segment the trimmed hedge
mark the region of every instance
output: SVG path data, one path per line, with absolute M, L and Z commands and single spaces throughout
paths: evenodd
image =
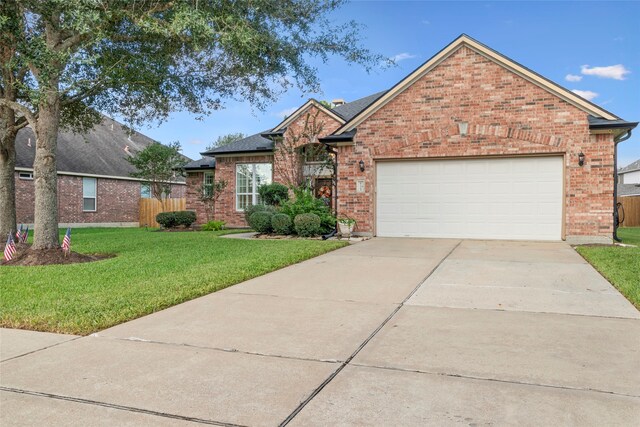
M 259 205 L 253 205 L 249 206 L 244 209 L 244 213 L 245 221 L 253 228 L 251 225 L 250 220 L 251 215 L 256 212 L 265 212 L 276 213 L 276 211 L 275 207 L 271 206 L 258 204 Z
M 173 211 L 171 212 L 163 212 L 156 215 L 156 221 L 164 228 L 172 228 L 180 226 L 189 227 L 196 221 L 196 213 L 193 211 Z
M 321 222 L 321 218 L 317 215 L 313 213 L 304 213 L 296 216 L 294 220 L 294 226 L 297 234 L 302 237 L 310 237 L 318 235 L 322 231 Z
M 272 215 L 271 222 L 272 228 L 275 233 L 281 235 L 287 235 L 292 233 L 292 223 L 291 219 L 288 215 L 280 213 Z
M 250 226 L 256 231 L 260 233 L 270 233 L 272 228 L 271 221 L 273 213 L 265 211 L 259 211 L 255 212 L 250 216 L 249 221 Z
M 289 199 L 289 192 L 288 187 L 280 183 L 273 183 L 260 186 L 258 190 L 262 201 L 267 205 L 278 206 L 285 202 Z

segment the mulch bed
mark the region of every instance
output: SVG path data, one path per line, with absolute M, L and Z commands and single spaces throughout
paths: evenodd
M 68 264 L 92 262 L 114 257 L 114 254 L 83 254 L 72 252 L 66 255 L 62 249 L 31 250 L 31 244 L 16 244 L 16 253 L 11 261 L 5 261 L 2 257 L 0 264 L 4 265 L 23 266 L 51 265 L 58 264 Z M 4 250 L 4 244 L 1 249 Z

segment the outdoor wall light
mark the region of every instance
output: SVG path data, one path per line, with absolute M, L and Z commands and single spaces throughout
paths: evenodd
M 581 168 L 584 164 L 585 158 L 585 156 L 581 151 L 578 155 L 579 165 Z
M 363 160 L 360 160 L 359 163 L 359 167 L 361 172 L 364 172 L 365 168 L 365 165 Z
M 460 135 L 463 136 L 467 135 L 468 131 L 468 122 L 458 122 L 458 126 Z

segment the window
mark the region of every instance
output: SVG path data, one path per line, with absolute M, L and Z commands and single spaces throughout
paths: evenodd
M 26 180 L 33 180 L 33 173 L 29 172 L 20 172 L 19 175 L 19 179 Z
M 83 211 L 88 212 L 96 212 L 97 187 L 97 178 L 88 178 L 84 177 L 83 180 Z
M 214 178 L 214 174 L 211 172 L 205 172 L 204 174 L 203 187 L 204 195 L 210 198 L 213 194 Z
M 236 164 L 236 211 L 242 211 L 247 207 L 252 205 L 261 203 L 258 192 L 258 188 L 262 185 L 271 183 L 272 177 L 272 165 L 267 163 L 260 163 L 256 164 Z
M 145 199 L 147 198 L 151 198 L 151 189 L 149 184 L 141 184 L 140 197 Z

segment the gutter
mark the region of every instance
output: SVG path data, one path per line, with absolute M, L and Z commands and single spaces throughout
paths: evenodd
M 618 237 L 617 233 L 617 229 L 619 225 L 619 221 L 617 203 L 618 194 L 617 193 L 618 182 L 617 159 L 617 147 L 618 143 L 628 140 L 632 134 L 632 129 L 627 129 L 627 132 L 620 135 L 614 138 L 614 177 L 613 210 L 613 218 L 614 222 L 613 233 L 613 240 L 617 242 L 622 242 L 622 240 Z

